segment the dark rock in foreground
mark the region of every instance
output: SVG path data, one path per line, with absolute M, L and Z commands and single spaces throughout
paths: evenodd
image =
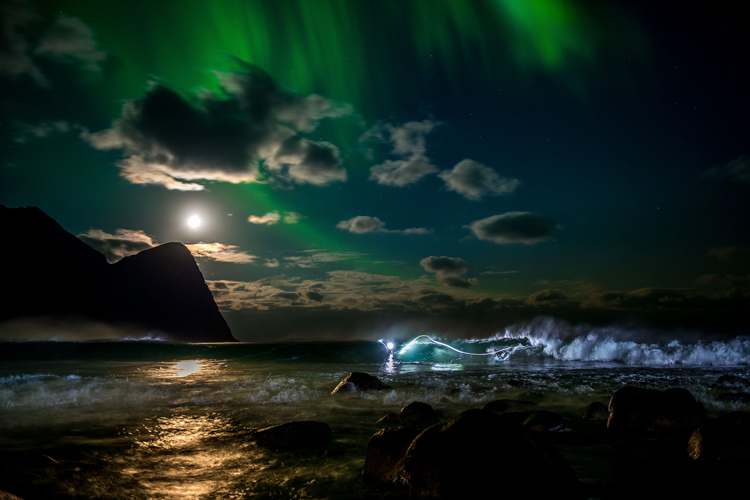
M 439 419 L 433 408 L 429 404 L 416 401 L 402 408 L 399 417 L 400 420 L 403 425 L 415 427 L 425 428 L 435 424 L 439 423 Z
M 584 420 L 593 421 L 604 421 L 608 420 L 609 416 L 609 411 L 606 405 L 600 402 L 595 402 L 588 405 L 581 410 L 579 414 Z
M 371 437 L 367 446 L 367 453 L 364 466 L 363 477 L 366 483 L 375 486 L 406 486 L 408 481 L 404 469 L 404 458 L 409 445 L 422 432 L 418 429 L 406 427 L 383 429 Z
M 0 245 L 0 258 L 4 264 L 4 281 L 13 284 L 13 293 L 4 298 L 0 313 L 0 321 L 21 318 L 47 318 L 59 320 L 90 320 L 164 334 L 173 341 L 217 342 L 236 341 L 220 312 L 191 253 L 182 243 L 168 243 L 125 258 L 114 264 L 109 264 L 105 256 L 62 228 L 59 224 L 36 207 L 11 209 L 0 205 L 0 226 L 4 235 L 20 245 Z
M 579 498 L 578 482 L 571 468 L 553 447 L 521 426 L 507 421 L 495 413 L 485 410 L 469 410 L 458 415 L 447 422 L 430 427 L 417 436 L 407 450 L 404 465 L 410 488 L 410 499 L 450 499 L 454 500 L 488 498 Z
M 713 464 L 722 464 L 739 461 L 750 461 L 750 413 L 737 411 L 707 421 L 699 428 L 694 431 L 689 440 L 687 450 L 690 457 L 699 462 Z
M 609 417 L 607 427 L 612 431 L 630 433 L 655 433 L 690 434 L 702 424 L 704 420 L 705 410 L 702 404 L 696 401 L 689 391 L 681 388 L 675 388 L 662 391 L 626 386 L 615 392 L 609 404 Z
M 500 399 L 498 400 L 494 400 L 485 404 L 481 409 L 492 411 L 496 413 L 517 412 L 529 411 L 536 408 L 536 403 L 529 401 L 505 399 Z
M 252 435 L 252 439 L 257 443 L 262 446 L 273 448 L 288 449 L 312 447 L 326 447 L 332 441 L 332 433 L 328 424 L 322 422 L 310 421 L 293 421 L 255 431 Z
M 338 392 L 357 391 L 380 390 L 391 389 L 391 386 L 387 385 L 374 376 L 360 372 L 352 372 L 340 382 L 337 386 L 330 394 L 334 394 Z

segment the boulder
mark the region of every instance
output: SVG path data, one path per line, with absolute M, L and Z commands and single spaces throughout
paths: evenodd
M 484 410 L 488 410 L 497 413 L 516 412 L 520 412 L 532 410 L 536 407 L 536 403 L 529 401 L 505 399 L 499 399 L 487 403 L 481 408 Z
M 538 435 L 534 435 L 522 426 L 511 422 L 488 410 L 468 410 L 445 422 L 430 427 L 417 436 L 406 451 L 404 465 L 409 484 L 411 499 L 450 499 L 455 500 L 485 498 L 576 498 L 580 496 L 576 477 L 569 466 L 556 450 Z
M 418 428 L 400 427 L 381 430 L 370 438 L 367 447 L 367 453 L 363 473 L 363 478 L 366 483 L 372 486 L 407 486 L 407 480 L 404 469 L 404 458 L 406 451 L 413 440 L 421 432 Z
M 416 427 L 425 428 L 438 423 L 439 419 L 433 408 L 429 404 L 415 401 L 402 408 L 399 416 L 400 420 L 403 425 Z
M 580 410 L 579 414 L 584 420 L 593 421 L 607 421 L 609 417 L 609 411 L 606 405 L 600 402 L 595 402 L 588 405 Z
M 689 440 L 687 450 L 690 457 L 698 462 L 714 464 L 722 464 L 750 459 L 750 413 L 737 411 L 707 421 L 693 432 Z
M 609 430 L 617 432 L 634 433 L 691 433 L 701 425 L 704 420 L 705 410 L 702 404 L 696 401 L 688 390 L 680 388 L 674 388 L 661 391 L 630 386 L 625 386 L 615 392 L 609 404 L 609 416 L 607 426 Z
M 401 426 L 401 420 L 399 414 L 392 412 L 390 412 L 377 421 L 376 423 L 385 426 Z
M 332 441 L 332 433 L 328 424 L 322 422 L 310 421 L 294 421 L 258 430 L 253 433 L 251 437 L 257 443 L 262 446 L 273 448 L 287 449 L 311 447 L 325 447 Z
M 540 432 L 559 432 L 565 430 L 566 425 L 562 417 L 558 414 L 554 412 L 546 410 L 539 410 L 537 411 L 527 412 L 528 414 L 523 423 L 524 426 L 532 430 Z
M 340 382 L 332 392 L 331 395 L 339 392 L 376 390 L 391 389 L 391 387 L 381 381 L 377 377 L 361 372 L 352 372 Z

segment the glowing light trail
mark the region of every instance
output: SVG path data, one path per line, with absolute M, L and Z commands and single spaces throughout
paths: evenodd
M 416 342 L 421 338 L 427 338 L 432 343 L 445 347 L 461 354 L 476 356 L 495 356 L 495 360 L 503 360 L 507 358 L 513 350 L 525 347 L 521 344 L 517 345 L 495 350 L 485 353 L 472 353 L 458 349 L 450 345 L 436 340 L 425 334 L 418 336 L 403 346 L 398 354 L 402 354 L 407 350 Z M 379 339 L 379 343 L 383 344 L 387 351 L 390 352 L 394 350 L 394 346 L 393 342 L 385 342 Z

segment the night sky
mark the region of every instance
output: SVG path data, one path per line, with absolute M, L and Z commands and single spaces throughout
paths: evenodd
M 369 339 L 430 331 L 445 335 L 484 336 L 541 316 L 572 324 L 627 325 L 654 331 L 747 333 L 750 290 L 750 35 L 747 17 L 728 3 L 687 1 L 453 0 L 28 1 L 0 0 L 0 203 L 10 207 L 37 205 L 67 230 L 107 255 L 110 262 L 164 242 L 179 241 L 189 246 L 235 336 L 240 340 Z M 23 242 L 3 233 L 3 244 L 23 248 Z M 196 228 L 187 223 L 192 215 L 201 219 Z

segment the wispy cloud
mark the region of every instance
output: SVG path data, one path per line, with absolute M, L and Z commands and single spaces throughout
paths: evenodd
M 251 215 L 248 217 L 248 221 L 254 224 L 258 224 L 273 225 L 280 222 L 288 224 L 295 224 L 306 217 L 304 215 L 294 212 L 284 212 L 283 216 L 277 211 L 273 211 L 260 216 Z
M 385 223 L 376 217 L 366 216 L 357 216 L 347 220 L 341 221 L 335 226 L 339 229 L 357 234 L 376 233 L 416 234 L 429 234 L 433 231 L 425 228 L 411 228 L 400 230 L 385 229 Z
M 220 243 L 200 243 L 198 244 L 186 245 L 195 258 L 202 258 L 219 262 L 233 263 L 238 264 L 246 264 L 254 262 L 258 257 L 251 255 L 244 251 L 240 251 L 238 247 L 233 245 L 228 245 Z

